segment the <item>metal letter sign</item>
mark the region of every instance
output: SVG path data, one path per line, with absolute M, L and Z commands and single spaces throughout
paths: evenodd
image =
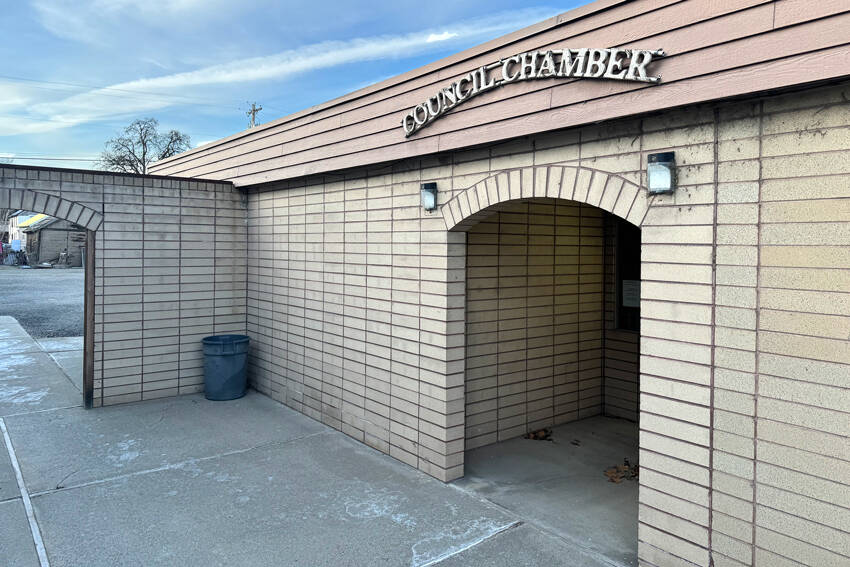
M 405 137 L 409 137 L 452 109 L 478 95 L 504 85 L 519 81 L 554 78 L 581 78 L 606 79 L 652 83 L 660 83 L 661 77 L 648 76 L 646 69 L 654 58 L 666 56 L 663 50 L 588 49 L 584 48 L 528 52 L 518 54 L 478 68 L 443 89 L 423 103 L 416 106 L 402 120 Z

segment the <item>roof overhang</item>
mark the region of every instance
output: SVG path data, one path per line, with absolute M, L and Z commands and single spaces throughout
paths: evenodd
M 689 105 L 746 96 L 840 79 L 850 74 L 850 4 L 838 2 L 813 3 L 807 0 L 646 0 L 624 1 L 601 0 L 334 100 L 189 151 L 153 165 L 153 173 L 227 180 L 237 185 L 254 185 L 468 148 L 519 137 Z M 664 50 L 668 56 L 652 65 L 652 73 L 661 77 L 660 83 L 557 77 L 511 84 L 482 93 L 415 134 L 407 136 L 401 124 L 417 105 L 481 68 L 523 53 L 582 48 Z

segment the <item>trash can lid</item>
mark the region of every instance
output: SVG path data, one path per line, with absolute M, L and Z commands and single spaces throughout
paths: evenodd
M 212 345 L 234 344 L 248 342 L 251 338 L 245 335 L 230 334 L 228 335 L 221 335 L 209 336 L 202 339 L 202 343 Z

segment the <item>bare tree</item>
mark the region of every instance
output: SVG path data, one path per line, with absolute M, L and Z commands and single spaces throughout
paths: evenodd
M 97 164 L 100 169 L 118 172 L 142 174 L 146 174 L 150 165 L 156 161 L 167 158 L 187 150 L 191 147 L 189 136 L 176 130 L 172 130 L 163 133 L 158 130 L 159 122 L 153 118 L 137 119 L 126 127 L 122 134 L 108 140 Z

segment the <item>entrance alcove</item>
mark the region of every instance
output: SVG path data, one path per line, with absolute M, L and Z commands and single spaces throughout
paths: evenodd
M 617 236 L 628 231 L 627 225 L 598 208 L 570 201 L 539 198 L 511 201 L 493 207 L 492 214 L 467 231 L 466 348 L 466 450 L 514 438 L 539 429 L 600 415 L 637 420 L 637 307 L 629 307 L 633 297 L 623 297 L 623 281 L 628 294 L 636 278 L 622 277 L 628 262 L 619 249 L 634 253 L 633 241 Z
M 507 173 L 482 183 L 484 190 L 476 193 L 469 214 L 457 229 L 466 233 L 464 478 L 456 483 L 575 544 L 577 551 L 619 564 L 636 564 L 638 509 L 638 412 L 640 293 L 640 228 L 625 219 L 639 197 L 623 179 L 590 170 L 554 167 L 532 170 L 531 175 Z M 533 191 L 510 186 L 511 177 L 517 183 L 549 189 Z M 545 439 L 528 439 L 529 434 L 545 432 Z M 621 211 L 622 217 L 600 208 Z

